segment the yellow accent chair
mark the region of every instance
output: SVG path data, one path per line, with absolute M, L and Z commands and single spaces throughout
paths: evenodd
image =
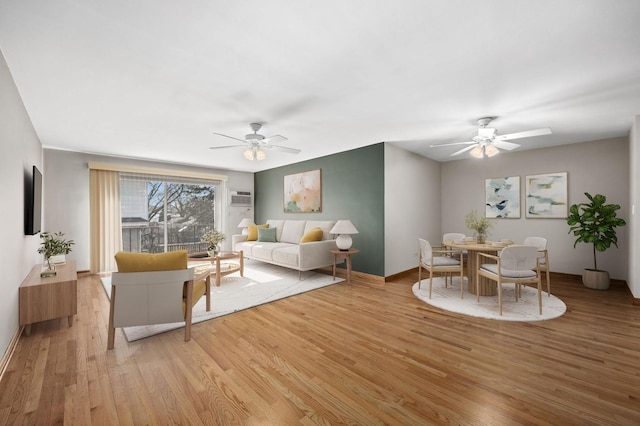
M 112 273 L 110 306 L 107 349 L 114 349 L 115 327 L 123 327 L 169 323 L 185 321 L 185 341 L 189 341 L 191 337 L 192 309 L 202 296 L 206 296 L 206 310 L 210 312 L 210 282 L 209 269 L 197 276 L 194 268 L 187 268 L 187 250 L 157 254 L 118 252 L 115 256 L 118 272 Z

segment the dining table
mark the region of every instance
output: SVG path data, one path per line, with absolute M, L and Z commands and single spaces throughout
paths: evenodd
M 497 294 L 497 288 L 495 282 L 483 276 L 478 277 L 476 272 L 480 266 L 479 261 L 479 253 L 485 253 L 495 255 L 505 247 L 507 243 L 488 241 L 481 244 L 474 241 L 444 241 L 443 244 L 446 247 L 458 250 L 462 250 L 467 252 L 466 266 L 469 292 L 473 294 L 478 294 L 481 296 L 492 296 Z M 484 258 L 483 262 L 487 263 L 488 259 Z

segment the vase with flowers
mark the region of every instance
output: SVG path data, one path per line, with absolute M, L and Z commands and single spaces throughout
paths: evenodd
M 201 237 L 201 241 L 208 244 L 208 254 L 210 257 L 214 257 L 218 255 L 220 250 L 218 245 L 227 239 L 225 234 L 217 230 L 213 229 L 208 231 Z
M 485 216 L 480 216 L 475 210 L 467 214 L 465 218 L 465 223 L 466 227 L 474 231 L 476 240 L 478 244 L 484 244 L 489 230 L 494 224 Z

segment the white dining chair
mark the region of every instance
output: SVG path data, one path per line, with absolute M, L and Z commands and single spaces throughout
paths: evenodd
M 456 250 L 441 249 L 435 250 L 427 240 L 418 238 L 420 247 L 419 266 L 419 279 L 418 284 L 420 289 L 421 283 L 421 277 L 422 269 L 429 271 L 429 297 L 431 300 L 432 292 L 432 284 L 434 272 L 443 274 L 452 273 L 456 273 L 460 275 L 460 289 L 461 299 L 464 295 L 463 257 L 456 258 L 451 255 L 456 253 Z M 445 277 L 445 287 L 446 285 L 446 275 Z
M 480 265 L 476 273 L 476 283 L 481 276 L 496 282 L 500 316 L 503 312 L 502 289 L 502 283 L 514 283 L 515 287 L 514 291 L 516 302 L 518 301 L 520 294 L 520 285 L 532 283 L 537 285 L 539 313 L 542 314 L 541 286 L 540 271 L 538 267 L 538 252 L 536 247 L 532 246 L 518 245 L 520 246 L 509 246 L 503 249 L 498 256 L 480 252 L 478 254 Z M 479 304 L 480 296 L 480 292 L 477 292 L 477 301 Z
M 547 239 L 542 237 L 528 237 L 523 240 L 523 245 L 528 245 L 537 247 L 538 251 L 539 261 L 538 259 L 539 268 L 541 272 L 546 272 L 547 293 L 550 298 L 551 293 L 550 292 L 550 282 L 549 261 L 547 245 Z

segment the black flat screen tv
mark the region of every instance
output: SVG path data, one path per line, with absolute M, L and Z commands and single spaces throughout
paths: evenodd
M 25 235 L 35 235 L 41 231 L 41 224 L 42 200 L 43 178 L 41 173 L 34 164 L 32 171 L 31 180 L 26 184 L 25 211 Z

